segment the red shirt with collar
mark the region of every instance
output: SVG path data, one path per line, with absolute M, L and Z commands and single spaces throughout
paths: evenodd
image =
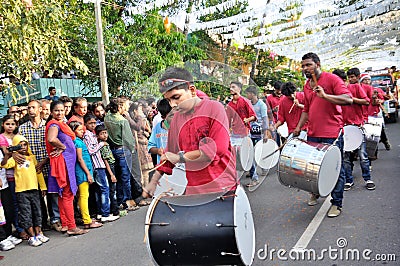
M 303 112 L 308 113 L 308 136 L 324 138 L 337 138 L 340 130 L 343 126 L 342 110 L 341 106 L 331 103 L 326 100 L 319 97 L 317 95 L 310 86 L 310 78 L 304 86 L 305 99 Z M 351 98 L 351 94 L 345 85 L 342 79 L 335 75 L 327 72 L 322 72 L 318 80 L 318 84 L 323 88 L 326 94 L 337 95 L 348 94 Z
M 363 105 L 353 103 L 352 105 L 342 106 L 343 118 L 344 124 L 347 125 L 359 125 L 357 126 L 363 125 L 364 121 L 364 118 Z M 355 98 L 368 100 L 369 102 L 369 99 L 363 88 L 362 88 L 360 84 L 356 83 L 357 84 L 349 84 L 347 87 L 353 96 Z
M 244 124 L 243 119 L 248 118 L 252 116 L 256 117 L 256 114 L 250 101 L 242 96 L 240 96 L 236 103 L 230 101 L 227 106 L 226 111 L 228 118 L 229 124 L 233 134 L 241 135 L 244 136 L 248 135 L 251 128 L 250 123 Z
M 282 123 L 286 122 L 288 127 L 288 132 L 291 134 L 296 127 L 300 119 L 303 109 L 295 105 L 293 106 L 294 102 L 293 100 L 286 96 L 282 96 L 280 101 L 278 115 L 278 120 Z M 297 92 L 295 97 L 299 102 L 300 104 L 304 104 L 304 93 L 302 92 Z M 307 128 L 307 124 L 303 126 L 302 130 L 305 130 Z M 292 109 L 290 113 L 289 112 L 292 107 Z

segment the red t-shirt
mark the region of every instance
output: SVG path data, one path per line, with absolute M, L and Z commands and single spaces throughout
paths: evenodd
M 278 116 L 278 120 L 282 123 L 286 122 L 287 124 L 289 133 L 292 133 L 293 131 L 296 127 L 300 119 L 301 114 L 303 109 L 302 109 L 295 105 L 293 106 L 294 101 L 289 98 L 285 96 L 282 96 L 281 99 L 279 106 Z M 298 99 L 299 103 L 304 104 L 304 93 L 302 92 L 297 92 L 295 97 Z M 304 125 L 302 129 L 304 130 L 306 129 L 306 125 Z M 289 112 L 292 107 L 292 109 L 290 113 Z
M 375 89 L 371 86 L 363 83 L 360 83 L 360 84 L 367 96 L 370 101 L 370 103 L 368 106 L 364 105 L 362 106 L 364 119 L 364 122 L 368 121 L 368 111 L 369 105 L 371 105 L 372 95 L 373 89 Z
M 373 105 L 372 103 L 373 101 L 372 96 L 371 97 L 371 101 L 369 107 L 368 105 L 367 114 L 368 114 L 367 119 L 368 121 L 368 116 L 377 116 L 380 112 L 380 105 Z M 373 95 L 375 90 L 378 92 L 378 96 L 377 94 L 379 100 L 384 100 L 384 97 L 385 93 L 382 89 L 373 87 L 371 87 L 371 95 L 372 95 Z
M 207 155 L 210 161 L 200 163 L 186 162 L 186 177 L 188 182 L 185 194 L 194 194 L 216 192 L 220 192 L 230 190 L 236 186 L 236 159 L 230 143 L 228 119 L 225 112 L 222 104 L 216 101 L 204 99 L 194 108 L 194 113 L 187 113 L 185 114 L 178 112 L 174 115 L 168 134 L 168 140 L 166 150 L 175 153 L 182 151 L 188 152 L 195 150 L 201 150 L 203 154 Z M 158 169 L 161 173 L 171 174 L 174 166 L 168 162 Z
M 308 136 L 326 138 L 337 138 L 340 130 L 343 126 L 342 110 L 341 106 L 331 103 L 326 100 L 319 97 L 316 94 L 309 85 L 310 81 L 308 79 L 304 87 L 305 99 L 303 112 L 308 113 Z M 351 96 L 350 92 L 346 87 L 342 79 L 335 75 L 327 72 L 322 72 L 318 81 L 318 83 L 324 90 L 326 94 L 337 95 L 347 94 Z
M 267 97 L 267 102 L 273 112 L 274 121 L 276 124 L 278 117 L 278 112 L 275 112 L 274 109 L 275 107 L 279 106 L 280 102 L 282 98 L 283 97 L 279 97 L 273 94 L 272 94 Z
M 244 124 L 243 119 L 248 118 L 252 116 L 256 117 L 256 114 L 250 101 L 244 97 L 240 96 L 236 103 L 230 101 L 227 106 L 226 111 L 228 118 L 229 124 L 233 134 L 244 136 L 248 135 L 249 131 L 251 128 L 250 123 Z
M 353 125 L 351 124 L 358 125 L 358 126 L 363 125 L 364 119 L 363 105 L 353 103 L 352 105 L 344 106 L 342 106 L 342 111 L 344 124 L 347 125 Z M 361 99 L 365 99 L 369 101 L 369 99 L 363 88 L 359 85 L 361 84 L 355 83 L 357 84 L 349 84 L 347 87 L 355 99 L 356 98 Z

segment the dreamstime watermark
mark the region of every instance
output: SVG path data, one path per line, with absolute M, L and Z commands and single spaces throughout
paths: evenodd
M 369 261 L 376 261 L 385 262 L 396 261 L 396 254 L 374 254 L 373 250 L 367 249 L 360 250 L 356 248 L 348 248 L 348 243 L 346 238 L 341 237 L 336 240 L 336 246 L 331 246 L 321 249 L 319 252 L 314 249 L 305 249 L 299 248 L 288 251 L 285 249 L 276 249 L 274 248 L 270 249 L 266 243 L 263 248 L 262 248 L 257 251 L 257 257 L 261 260 L 278 260 L 285 261 L 289 260 L 298 261 L 321 261 L 327 259 L 334 261 L 362 261 L 360 260 Z

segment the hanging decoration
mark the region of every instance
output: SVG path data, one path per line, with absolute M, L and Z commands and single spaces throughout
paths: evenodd
M 345 1 L 331 0 L 294 0 L 257 2 L 258 7 L 253 9 L 249 7 L 245 12 L 232 16 L 201 23 L 198 19 L 203 16 L 215 13 L 221 13 L 234 7 L 241 3 L 245 3 L 249 0 L 226 0 L 216 5 L 204 7 L 200 1 L 194 1 L 192 12 L 186 15 L 192 18 L 187 26 L 190 32 L 204 30 L 210 35 L 220 34 L 225 39 L 231 39 L 246 45 L 253 45 L 257 48 L 272 51 L 277 55 L 269 54 L 274 58 L 279 54 L 297 60 L 305 53 L 312 51 L 318 53 L 323 61 L 334 66 L 347 62 L 358 62 L 367 59 L 374 59 L 383 56 L 387 57 L 389 52 L 392 56 L 400 56 L 399 38 L 400 34 L 400 4 L 398 0 L 373 0 L 355 1 L 351 5 L 339 7 Z M 128 14 L 135 14 L 142 13 L 155 8 L 166 7 L 176 0 L 158 0 L 135 6 L 127 6 Z M 258 34 L 253 30 L 261 25 L 265 25 Z M 188 4 L 190 0 L 183 0 L 179 2 L 184 6 Z

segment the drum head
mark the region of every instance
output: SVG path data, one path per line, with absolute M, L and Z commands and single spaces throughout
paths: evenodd
M 296 138 L 306 141 L 307 139 L 307 132 L 305 131 L 300 131 L 300 134 L 299 135 L 294 138 Z M 287 141 L 288 141 L 293 138 L 293 133 L 292 133 L 288 136 Z
M 380 137 L 381 135 L 381 131 L 382 129 L 380 125 L 376 124 L 371 124 L 367 123 L 369 124 L 364 124 L 364 126 L 365 134 L 370 137 L 373 136 Z
M 381 127 L 384 123 L 384 121 L 383 117 L 369 116 L 368 119 L 368 124 L 370 124 L 377 125 Z
M 341 167 L 341 152 L 337 146 L 331 146 L 327 151 L 324 156 L 323 160 L 321 164 L 318 176 L 318 188 L 320 196 L 324 197 L 330 194 L 334 188 L 337 182 L 340 173 Z
M 344 127 L 344 151 L 352 151 L 358 149 L 362 143 L 363 139 L 363 134 L 359 127 L 353 125 L 349 125 Z
M 234 203 L 234 214 L 235 234 L 236 242 L 241 259 L 244 265 L 251 265 L 254 259 L 255 249 L 255 234 L 253 218 L 251 209 L 249 201 L 246 194 L 244 189 L 239 185 L 235 193 L 236 197 Z
M 287 138 L 289 134 L 288 127 L 287 128 L 287 124 L 285 121 L 285 123 L 278 127 L 277 130 L 277 131 L 281 137 Z
M 165 194 L 171 196 L 176 195 L 180 195 L 184 194 L 187 184 L 186 173 L 184 168 L 183 165 L 178 166 L 178 165 L 172 169 L 172 174 L 170 175 L 165 175 L 165 174 L 160 178 L 159 183 L 154 194 L 156 196 L 158 196 L 164 193 Z
M 262 140 L 258 142 L 257 143 L 255 147 L 255 160 L 257 164 L 257 165 L 264 169 L 270 169 L 275 166 L 278 162 L 280 153 L 279 154 L 278 146 L 274 140 L 268 139 L 267 142 L 263 142 Z
M 244 171 L 249 171 L 251 168 L 253 164 L 254 158 L 254 147 L 252 141 L 249 137 L 246 137 L 242 140 L 239 153 L 236 155 L 240 154 L 240 162 L 242 167 Z

